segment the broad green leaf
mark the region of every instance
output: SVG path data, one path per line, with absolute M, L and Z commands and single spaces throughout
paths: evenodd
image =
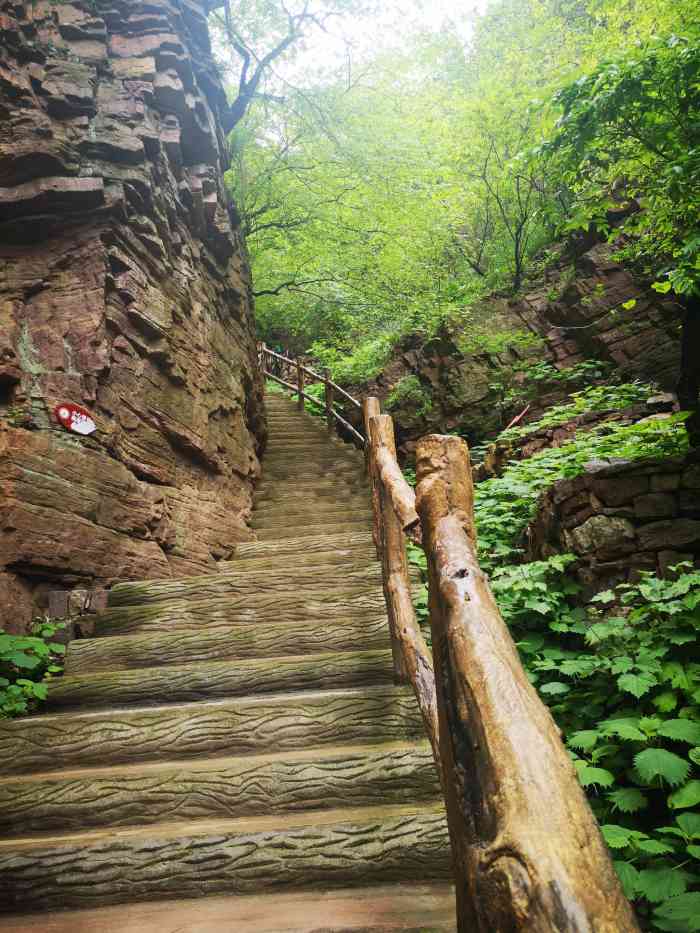
M 687 924 L 686 930 L 693 932 L 700 929 L 700 892 L 692 892 L 688 893 L 682 893 L 667 900 L 654 912 L 654 917 Z
M 600 736 L 599 733 L 593 730 L 583 730 L 574 733 L 569 736 L 567 744 L 571 747 L 587 751 L 594 747 Z
M 624 827 L 612 824 L 603 824 L 600 828 L 606 843 L 612 848 L 624 848 L 632 843 L 634 832 Z
M 553 681 L 539 686 L 539 691 L 544 694 L 549 695 L 558 695 L 565 694 L 570 692 L 570 686 L 562 682 Z
M 700 780 L 691 780 L 678 790 L 669 795 L 668 800 L 668 804 L 671 809 L 682 809 L 695 806 L 700 802 Z
M 690 771 L 690 765 L 676 754 L 660 748 L 649 748 L 637 754 L 634 759 L 635 768 L 643 781 L 650 782 L 658 777 L 672 786 L 682 784 L 687 778 Z
M 685 835 L 690 838 L 700 838 L 700 813 L 691 812 L 680 814 L 675 820 Z
M 608 770 L 596 767 L 589 766 L 585 766 L 578 771 L 579 781 L 583 787 L 587 787 L 595 785 L 603 787 L 608 787 L 612 785 L 615 779 L 613 774 Z
M 639 698 L 649 691 L 657 683 L 656 678 L 649 674 L 634 674 L 628 673 L 620 676 L 617 681 L 619 688 L 630 693 Z
M 668 867 L 664 868 L 643 869 L 639 875 L 639 891 L 651 902 L 658 903 L 685 892 L 687 884 L 687 873 L 680 869 Z
M 648 803 L 647 797 L 637 788 L 622 788 L 612 792 L 608 795 L 608 799 L 613 803 L 614 808 L 622 812 L 629 813 L 635 812 L 646 807 Z
M 658 729 L 658 734 L 671 739 L 696 745 L 700 744 L 700 724 L 691 720 L 685 719 L 672 719 L 664 722 Z

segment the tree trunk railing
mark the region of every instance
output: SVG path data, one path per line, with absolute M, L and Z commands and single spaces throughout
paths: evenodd
M 405 481 L 397 461 L 392 418 L 381 414 L 378 399 L 368 396 L 362 402 L 366 465 L 373 501 L 373 538 L 381 564 L 396 682 L 410 684 L 416 697 L 443 788 L 453 860 L 459 933 L 638 933 L 639 928 L 614 870 L 610 856 L 552 716 L 529 681 L 477 557 L 471 469 L 467 444 L 457 436 L 428 435 L 417 443 L 417 493 Z M 429 613 L 433 652 L 428 648 L 414 612 L 406 551 L 407 536 L 424 548 L 428 566 Z M 302 397 L 303 385 L 276 379 Z

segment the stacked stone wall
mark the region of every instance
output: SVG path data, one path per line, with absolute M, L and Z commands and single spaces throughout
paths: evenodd
M 537 517 L 528 530 L 528 560 L 538 560 L 563 552 L 571 552 L 578 557 L 572 569 L 588 595 L 622 582 L 629 582 L 638 578 L 638 573 L 645 570 L 667 575 L 670 567 L 682 561 L 690 561 L 700 566 L 700 450 L 684 459 L 674 458 L 656 462 L 623 462 L 595 461 L 587 465 L 585 472 L 576 478 L 557 481 L 540 499 Z

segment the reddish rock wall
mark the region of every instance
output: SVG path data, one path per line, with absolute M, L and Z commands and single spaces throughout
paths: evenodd
M 81 2 L 0 2 L 0 491 L 0 620 L 11 629 L 24 625 L 46 589 L 109 584 L 119 580 L 206 571 L 246 536 L 252 481 L 259 472 L 258 451 L 264 436 L 261 387 L 255 366 L 248 269 L 243 244 L 223 188 L 224 140 L 219 121 L 226 101 L 211 59 L 204 5 L 184 0 L 85 0 Z M 52 408 L 62 400 L 85 405 L 93 414 L 99 430 L 88 439 L 69 434 L 53 419 Z

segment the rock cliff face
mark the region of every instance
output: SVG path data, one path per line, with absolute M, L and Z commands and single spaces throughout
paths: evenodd
M 378 378 L 369 385 L 357 388 L 353 394 L 375 394 L 385 401 L 406 375 L 417 377 L 422 387 L 422 401 L 415 392 L 393 407 L 402 452 L 411 454 L 417 438 L 431 431 L 460 431 L 473 445 L 499 430 L 531 400 L 531 406 L 523 423 L 537 419 L 543 410 L 579 386 L 541 379 L 529 396 L 526 390 L 533 365 L 548 362 L 552 372 L 566 370 L 586 360 L 600 360 L 624 380 L 639 378 L 658 382 L 662 388 L 674 388 L 679 376 L 681 308 L 637 281 L 629 271 L 611 259 L 609 247 L 598 244 L 589 249 L 574 262 L 549 270 L 540 284 L 517 299 L 487 298 L 476 309 L 462 332 L 447 329 L 428 343 L 410 338 L 398 349 Z M 634 308 L 622 308 L 625 303 L 634 303 Z
M 222 184 L 225 144 L 219 121 L 227 103 L 211 58 L 204 5 L 184 0 L 87 0 L 21 3 L 0 1 L 0 486 L 1 490 L 0 617 L 7 628 L 19 630 L 45 598 L 43 590 L 204 571 L 229 554 L 237 541 L 251 537 L 246 522 L 265 429 L 260 381 L 256 369 L 248 269 L 243 244 Z M 63 401 L 88 407 L 99 429 L 90 438 L 69 434 L 55 419 L 52 409 Z

